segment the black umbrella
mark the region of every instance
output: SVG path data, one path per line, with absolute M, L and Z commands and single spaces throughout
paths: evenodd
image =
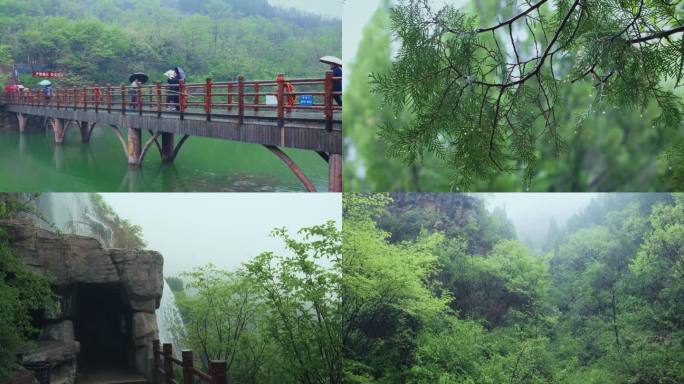
M 146 83 L 149 79 L 149 78 L 146 74 L 142 73 L 135 73 L 131 75 L 130 74 L 129 81 L 131 83 L 136 80 L 138 80 L 142 83 Z
M 179 74 L 180 78 L 179 80 L 185 80 L 186 76 L 185 71 L 180 67 L 176 67 L 177 70 Z

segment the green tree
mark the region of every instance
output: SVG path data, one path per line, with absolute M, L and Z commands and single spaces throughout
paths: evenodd
M 29 346 L 37 331 L 32 323 L 33 313 L 50 308 L 54 303 L 54 297 L 49 284 L 49 278 L 34 271 L 14 255 L 5 230 L 0 227 L 0 321 L 3 325 L 0 330 L 0 379 L 9 378 L 17 363 L 16 356 L 18 349 Z M 21 212 L 26 213 L 27 206 L 10 196 L 0 196 L 0 220 L 16 217 Z
M 583 128 L 583 124 L 595 114 L 611 113 L 614 107 L 643 114 L 655 107 L 659 115 L 651 122 L 654 128 L 672 135 L 682 121 L 682 100 L 674 90 L 680 83 L 683 64 L 680 33 L 684 31 L 676 4 L 638 0 L 593 2 L 567 1 L 552 6 L 546 0 L 503 7 L 500 21 L 483 21 L 450 5 L 435 11 L 423 0 L 407 0 L 392 8 L 392 33 L 399 39 L 400 48 L 390 70 L 377 69 L 373 76 L 373 87 L 393 109 L 393 116 L 383 120 L 380 132 L 389 154 L 411 165 L 430 155 L 438 158 L 455 185 L 464 188 L 474 188 L 480 180 L 494 180 L 507 173 L 519 174 L 528 188 L 544 157 L 558 155 L 565 146 L 562 126 L 572 121 L 575 134 L 600 128 Z M 582 148 L 573 148 L 572 161 L 556 168 L 567 173 L 571 189 L 579 189 L 586 185 L 605 184 L 609 167 L 587 180 L 585 172 L 595 166 L 583 162 Z M 591 97 L 582 101 L 584 112 L 570 119 L 565 109 L 568 92 L 574 89 L 589 90 Z M 623 135 L 612 136 L 599 132 L 608 141 L 598 145 L 619 151 L 619 141 L 636 142 L 624 128 Z M 644 173 L 664 175 L 663 162 L 654 168 L 644 163 Z M 395 123 L 394 119 L 406 115 L 408 109 L 412 116 L 410 123 Z M 659 142 L 659 149 L 663 154 L 668 143 Z M 618 159 L 605 158 L 609 162 L 625 163 Z M 640 140 L 654 141 L 639 133 Z M 629 153 L 639 152 L 636 145 Z
M 341 233 L 330 220 L 326 224 L 300 229 L 298 238 L 291 236 L 285 228 L 274 229 L 273 236 L 283 239 L 289 255 L 279 255 L 272 252 L 264 252 L 245 265 L 251 284 L 258 289 L 258 298 L 267 308 L 266 317 L 268 333 L 282 351 L 282 360 L 287 376 L 281 380 L 294 383 L 342 383 L 341 356 L 341 321 L 338 290 L 340 282 Z
M 392 111 L 383 105 L 381 97 L 373 92 L 369 83 L 371 72 L 384 71 L 391 67 L 391 43 L 392 39 L 389 29 L 389 1 L 384 1 L 364 29 L 362 39 L 357 49 L 356 59 L 350 67 L 350 73 L 347 77 L 348 84 L 345 88 L 344 100 L 345 104 L 344 114 L 345 134 L 345 189 L 352 191 L 394 191 L 409 190 L 422 191 L 449 189 L 449 180 L 440 173 L 435 171 L 436 163 L 428 157 L 408 167 L 386 158 L 382 155 L 386 152 L 385 144 L 377 140 L 377 125 L 392 118 L 395 124 L 400 125 L 409 118 L 409 114 L 392 115 Z
M 231 272 L 219 269 L 211 264 L 182 275 L 188 280 L 187 288 L 195 293 L 178 301 L 183 313 L 188 345 L 199 353 L 204 369 L 208 369 L 210 360 L 226 360 L 231 381 L 256 383 L 263 379 L 263 371 L 269 350 L 267 341 L 262 334 L 264 330 L 260 322 L 259 316 L 264 316 L 263 303 L 258 300 L 258 293 L 254 284 L 245 276 L 244 271 Z
M 179 277 L 166 277 L 165 280 L 166 282 L 174 293 L 183 292 L 184 290 L 184 284 L 183 280 Z

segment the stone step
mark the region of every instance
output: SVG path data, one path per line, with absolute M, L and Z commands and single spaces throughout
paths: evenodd
M 149 380 L 143 379 L 124 379 L 122 380 L 98 380 L 97 383 L 100 384 L 150 384 Z
M 77 379 L 77 384 L 151 384 L 142 375 L 128 370 L 100 370 L 98 371 L 80 372 Z

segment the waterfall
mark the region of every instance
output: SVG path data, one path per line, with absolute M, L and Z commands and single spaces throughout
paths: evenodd
M 163 293 L 160 306 L 156 311 L 156 316 L 159 335 L 159 339 L 161 343 L 172 343 L 174 353 L 179 359 L 182 346 L 182 340 L 185 335 L 185 330 L 181 315 L 175 301 L 175 297 L 169 285 L 164 281 Z
M 114 242 L 114 230 L 108 226 L 100 216 L 89 194 L 85 193 L 47 193 L 39 195 L 34 203 L 48 223 L 38 220 L 38 225 L 46 229 L 52 229 L 51 225 L 65 233 L 87 236 L 95 238 L 105 247 L 113 248 Z
M 65 233 L 80 235 L 96 238 L 105 247 L 112 248 L 115 243 L 115 233 L 108 223 L 112 222 L 111 218 L 102 217 L 100 211 L 95 206 L 89 193 L 45 193 L 37 197 L 33 203 L 48 223 L 36 219 L 37 225 L 50 230 L 56 228 Z M 160 306 L 155 312 L 159 334 L 159 338 L 162 343 L 172 343 L 174 352 L 179 359 L 182 346 L 182 339 L 185 333 L 184 325 L 178 308 L 176 304 L 174 294 L 165 280 Z

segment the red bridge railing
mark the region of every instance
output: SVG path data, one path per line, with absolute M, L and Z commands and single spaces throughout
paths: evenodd
M 205 373 L 194 367 L 193 354 L 191 351 L 182 351 L 182 361 L 173 357 L 172 344 L 165 343 L 161 349 L 159 340 L 154 340 L 153 345 L 153 384 L 180 384 L 175 380 L 174 371 L 174 364 L 182 369 L 182 384 L 192 384 L 197 382 L 195 378 L 199 379 L 199 381 L 211 384 L 228 384 L 226 362 L 224 361 L 210 361 L 210 374 Z
M 324 78 L 287 79 L 281 74 L 275 80 L 255 81 L 247 81 L 241 75 L 236 82 L 214 82 L 210 77 L 203 83 L 186 83 L 182 81 L 175 86 L 158 82 L 154 84 L 141 86 L 112 85 L 83 87 L 53 87 L 51 97 L 46 98 L 42 88 L 18 92 L 4 92 L 0 98 L 0 103 L 48 107 L 60 109 L 87 110 L 106 113 L 143 114 L 155 113 L 160 117 L 164 114 L 178 114 L 182 120 L 187 116 L 201 116 L 210 122 L 214 117 L 237 117 L 241 125 L 246 117 L 271 117 L 277 119 L 281 126 L 285 120 L 299 118 L 319 118 L 327 123 L 326 127 L 331 130 L 335 112 L 342 112 L 342 107 L 336 104 L 335 98 L 342 96 L 342 92 L 333 91 L 334 83 L 343 80 L 329 71 Z

